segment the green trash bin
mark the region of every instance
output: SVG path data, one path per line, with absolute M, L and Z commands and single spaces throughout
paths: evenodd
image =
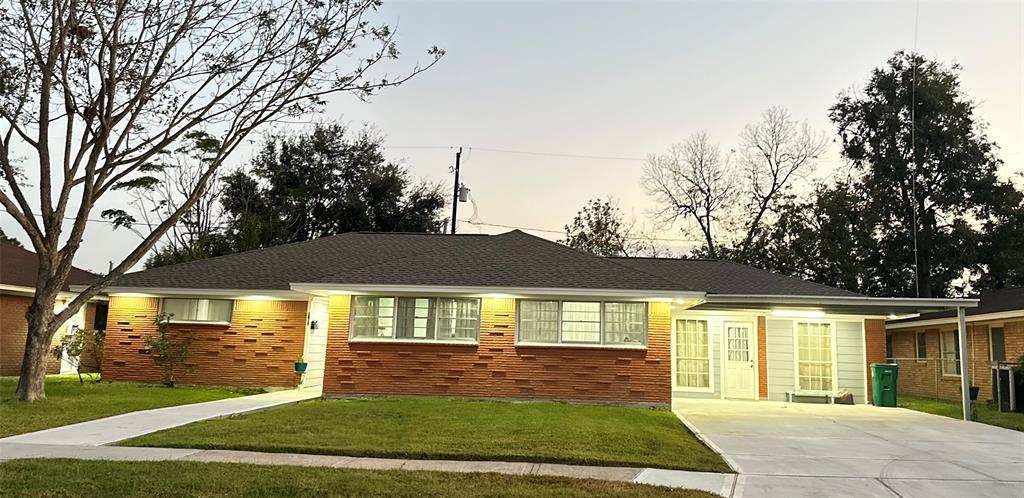
M 872 387 L 873 401 L 875 406 L 886 407 L 897 407 L 897 393 L 898 365 L 892 364 L 882 364 L 874 363 L 870 365 L 872 372 Z

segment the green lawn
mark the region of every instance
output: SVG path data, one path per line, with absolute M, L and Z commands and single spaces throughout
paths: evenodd
M 636 466 L 719 472 L 732 472 L 719 456 L 701 443 L 671 412 L 641 408 L 540 402 L 511 402 L 453 399 L 391 397 L 362 399 L 313 401 L 235 417 L 200 422 L 140 437 L 120 443 L 131 446 L 153 446 L 428 459 L 494 460 Z
M 678 490 L 630 483 L 535 476 L 511 476 L 496 474 L 469 474 L 430 472 L 346 470 L 320 468 L 214 463 L 174 462 L 128 462 L 61 460 L 19 460 L 0 464 L 0 489 L 3 496 L 44 497 L 151 497 L 234 496 L 257 497 L 295 496 L 310 497 L 324 496 L 453 497 L 594 497 L 603 496 L 667 498 L 712 498 L 716 495 L 694 490 Z
M 215 400 L 255 393 L 253 389 L 238 388 L 181 386 L 173 388 L 147 384 L 79 382 L 77 375 L 47 376 L 46 400 L 29 403 L 16 401 L 12 398 L 17 382 L 17 377 L 0 377 L 0 438 L 134 411 Z
M 938 400 L 934 399 L 908 396 L 898 396 L 898 405 L 901 407 L 923 412 L 960 419 L 963 413 L 960 401 Z M 1002 412 L 984 402 L 979 402 L 975 404 L 976 421 L 983 423 L 1020 431 L 1024 431 L 1024 413 L 1014 412 Z

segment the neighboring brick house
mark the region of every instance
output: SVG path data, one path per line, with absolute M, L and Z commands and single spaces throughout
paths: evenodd
M 22 364 L 28 327 L 25 315 L 34 294 L 38 267 L 36 254 L 9 242 L 0 241 L 0 376 L 15 376 L 19 374 Z M 102 327 L 106 304 L 101 298 L 89 303 L 74 317 L 57 332 L 52 342 L 57 345 L 70 326 L 89 327 Z M 77 295 L 69 290 L 69 286 L 87 284 L 98 276 L 78 268 L 72 268 L 65 288 L 59 295 L 57 305 L 62 305 Z M 52 354 L 47 357 L 47 373 L 54 374 L 69 370 L 74 366 Z
M 961 399 L 960 352 L 959 345 L 956 340 L 957 320 L 955 311 L 923 313 L 916 317 L 887 321 L 888 358 L 900 366 L 898 393 L 953 400 Z M 979 400 L 993 400 L 992 371 L 994 364 L 1016 364 L 1024 353 L 1024 288 L 1010 288 L 984 292 L 978 297 L 980 305 L 966 310 L 968 357 L 968 371 L 971 384 L 979 387 Z
M 329 396 L 391 394 L 589 400 L 667 405 L 691 398 L 720 398 L 784 400 L 791 395 L 816 398 L 842 390 L 849 390 L 857 403 L 870 402 L 868 363 L 885 361 L 885 316 L 975 305 L 970 300 L 873 298 L 724 261 L 597 257 L 516 230 L 500 235 L 455 235 L 352 233 L 126 274 L 110 289 L 110 316 L 103 370 L 106 380 L 155 381 L 159 376 L 144 343 L 159 314 L 171 314 L 171 331 L 193 337 L 193 352 L 179 378 L 186 383 L 254 385 L 316 389 Z M 295 373 L 293 364 L 300 355 L 309 364 L 305 374 Z

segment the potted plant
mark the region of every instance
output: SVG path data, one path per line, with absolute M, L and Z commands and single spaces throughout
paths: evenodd
M 302 357 L 296 359 L 294 365 L 295 371 L 299 373 L 303 373 L 306 371 L 308 364 Z

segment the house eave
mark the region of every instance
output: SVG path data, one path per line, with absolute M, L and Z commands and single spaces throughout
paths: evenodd
M 383 293 L 394 294 L 424 294 L 525 297 L 534 296 L 567 296 L 617 298 L 696 301 L 702 299 L 706 294 L 702 292 L 665 290 L 620 289 L 559 288 L 537 287 L 514 287 L 399 285 L 361 284 L 301 283 L 292 283 L 291 288 L 295 291 L 317 294 L 379 294 Z
M 936 298 L 901 298 L 850 296 L 769 295 L 725 294 L 707 294 L 704 307 L 710 308 L 717 307 L 748 306 L 766 309 L 783 308 L 809 309 L 856 314 L 885 315 L 902 315 L 962 308 L 977 307 L 978 299 Z
M 928 319 L 886 324 L 887 330 L 907 329 L 934 326 L 953 325 L 957 324 L 957 317 L 947 317 Z M 972 315 L 966 315 L 966 322 L 971 323 L 1016 319 L 1024 319 L 1024 309 L 1013 310 Z

